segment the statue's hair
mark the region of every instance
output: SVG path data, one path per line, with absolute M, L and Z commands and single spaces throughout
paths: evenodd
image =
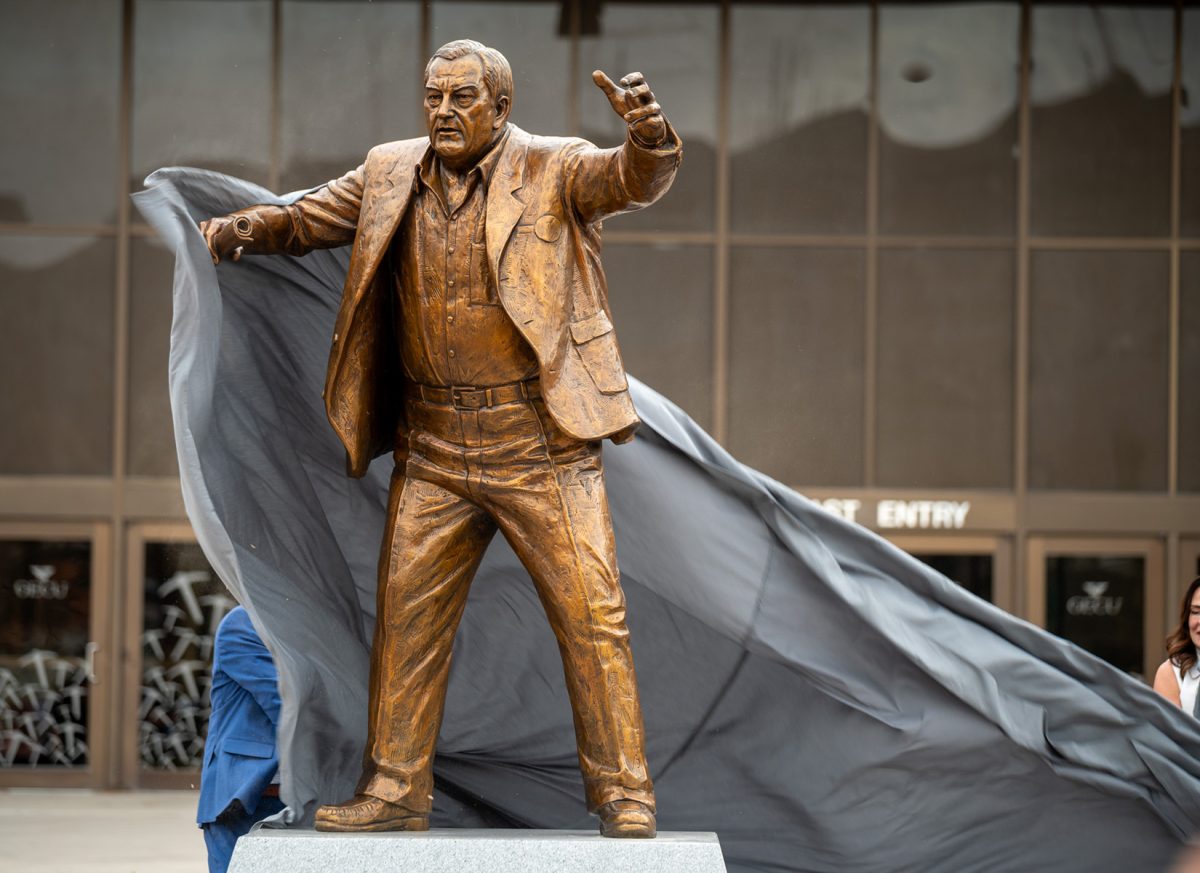
M 483 77 L 494 104 L 504 95 L 512 103 L 513 81 L 511 68 L 508 61 L 500 52 L 477 41 L 469 39 L 460 39 L 449 42 L 434 52 L 426 67 L 425 73 L 427 78 L 434 59 L 453 60 L 470 55 L 479 55 L 483 66 Z

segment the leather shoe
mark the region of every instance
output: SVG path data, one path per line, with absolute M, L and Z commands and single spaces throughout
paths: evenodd
M 324 805 L 318 808 L 315 817 L 315 829 L 319 831 L 348 832 L 402 831 L 428 831 L 428 815 L 415 813 L 403 807 L 369 795 L 357 795 L 354 799 L 340 804 Z
M 600 818 L 600 832 L 603 837 L 620 838 L 653 838 L 656 834 L 656 822 L 655 815 L 648 805 L 636 800 L 616 800 L 602 805 L 597 811 Z

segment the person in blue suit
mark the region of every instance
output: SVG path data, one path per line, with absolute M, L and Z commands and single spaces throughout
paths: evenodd
M 197 822 L 204 831 L 210 873 L 226 873 L 237 839 L 248 832 L 255 823 L 285 808 L 278 797 L 276 735 L 281 703 L 276 669 L 271 654 L 257 634 L 245 609 L 239 606 L 230 611 L 219 625 L 214 645 L 210 717 L 202 770 Z

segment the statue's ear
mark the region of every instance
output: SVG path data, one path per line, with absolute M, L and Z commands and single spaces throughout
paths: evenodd
M 493 125 L 494 129 L 499 129 L 506 123 L 511 109 L 511 99 L 507 96 L 500 96 L 496 102 L 496 118 Z

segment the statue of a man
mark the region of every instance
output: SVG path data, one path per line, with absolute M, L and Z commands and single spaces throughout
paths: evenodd
M 496 529 L 501 531 L 532 577 L 561 651 L 589 810 L 599 814 L 601 834 L 616 837 L 654 837 L 655 805 L 602 468 L 600 440 L 628 441 L 638 424 L 612 327 L 600 257 L 602 219 L 652 203 L 670 187 L 681 157 L 681 144 L 639 72 L 614 83 L 600 70 L 592 76 L 629 127 L 624 145 L 603 151 L 580 139 L 533 136 L 510 124 L 512 73 L 502 54 L 475 41 L 459 40 L 439 48 L 426 67 L 424 107 L 429 136 L 372 148 L 363 165 L 287 206 L 257 206 L 201 224 L 214 261 L 247 253 L 304 253 L 354 243 L 333 339 L 324 396 L 328 417 L 346 448 L 349 475 L 361 478 L 373 458 L 394 448 L 395 465 L 380 561 L 364 769 L 353 800 L 317 809 L 316 828 L 335 831 L 426 830 L 432 801 L 432 762 L 444 704 L 453 639 L 473 576 Z

